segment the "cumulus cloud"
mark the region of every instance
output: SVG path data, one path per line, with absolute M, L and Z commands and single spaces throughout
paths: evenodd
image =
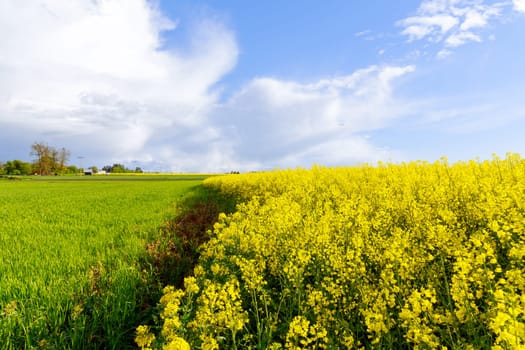
M 7 0 L 0 3 L 0 70 L 2 77 L 0 84 L 0 140 L 7 140 L 6 130 L 20 130 L 38 140 L 46 140 L 66 146 L 78 152 L 88 153 L 91 158 L 105 158 L 109 161 L 154 157 L 156 138 L 166 138 L 168 133 L 186 132 L 180 142 L 192 142 L 191 134 L 200 134 L 200 126 L 206 113 L 217 100 L 217 94 L 211 87 L 235 66 L 238 50 L 234 34 L 220 23 L 207 19 L 193 24 L 189 45 L 171 48 L 164 48 L 163 32 L 176 30 L 176 23 L 162 15 L 154 3 L 144 0 L 110 0 L 90 1 L 80 0 L 46 1 L 26 0 L 23 4 L 15 0 Z M 5 150 L 12 145 L 2 144 Z
M 409 107 L 393 97 L 393 86 L 398 78 L 415 71 L 413 66 L 398 67 L 394 66 L 377 67 L 373 66 L 355 72 L 351 75 L 321 80 L 306 84 L 269 78 L 255 79 L 214 112 L 212 122 L 221 128 L 225 140 L 229 140 L 227 148 L 231 150 L 240 165 L 249 160 L 256 163 L 259 168 L 285 167 L 317 163 L 326 164 L 347 164 L 358 161 L 371 161 L 388 158 L 389 151 L 378 146 L 362 136 L 365 132 L 385 127 L 408 111 Z
M 488 26 L 490 21 L 501 16 L 503 9 L 506 5 L 505 1 L 491 4 L 486 4 L 481 0 L 425 0 L 421 4 L 417 11 L 415 16 L 409 17 L 397 22 L 397 25 L 404 28 L 400 33 L 407 36 L 409 41 L 422 40 L 426 40 L 435 43 L 443 43 L 444 47 L 449 49 L 445 51 L 441 50 L 438 54 L 438 58 L 444 58 L 443 52 L 450 52 L 450 48 L 453 48 L 463 45 L 469 42 L 483 42 L 482 29 Z
M 142 166 L 147 170 L 178 171 L 222 171 L 310 165 L 314 163 L 343 164 L 389 158 L 393 153 L 363 136 L 368 131 L 382 128 L 403 115 L 410 108 L 397 99 L 394 92 L 396 82 L 414 70 L 413 66 L 372 66 L 350 74 L 306 83 L 263 77 L 253 79 L 224 102 L 216 86 L 235 66 L 239 51 L 234 33 L 219 22 L 205 18 L 192 24 L 185 44 L 172 43 L 169 48 L 163 39 L 167 31 L 178 30 L 179 23 L 164 16 L 153 2 L 145 0 L 26 0 L 4 0 L 0 4 L 0 156 L 4 160 L 27 156 L 31 142 L 40 141 L 72 150 L 74 163 L 83 156 L 83 166 L 125 162 Z M 23 150 L 23 154 L 13 152 L 17 149 Z

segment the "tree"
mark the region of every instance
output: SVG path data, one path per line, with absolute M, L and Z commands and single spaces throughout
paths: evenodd
M 111 172 L 114 173 L 126 173 L 127 171 L 127 170 L 124 165 L 120 164 L 113 164 L 113 166 L 111 168 Z
M 46 144 L 42 142 L 36 142 L 31 146 L 31 150 L 30 154 L 35 157 L 34 164 L 35 171 L 40 175 L 61 174 L 66 170 L 66 164 L 70 157 L 70 153 L 67 149 L 63 148 L 59 150 Z
M 127 168 L 122 164 L 118 163 L 116 163 L 112 165 L 113 166 L 107 165 L 103 167 L 101 169 L 107 173 L 142 173 L 143 171 L 140 167 L 136 167 L 135 170 Z
M 70 156 L 70 153 L 66 148 L 62 147 L 58 152 L 58 160 L 57 158 L 59 172 L 62 173 L 66 170 L 66 164 L 69 160 Z
M 104 166 L 102 169 L 108 173 L 122 173 L 133 172 L 128 169 L 122 164 L 118 163 L 116 163 L 111 166 L 109 165 Z
M 112 169 L 113 168 L 109 165 L 107 165 L 105 166 L 101 169 L 107 173 L 111 173 Z
M 38 174 L 43 175 L 50 175 L 52 172 L 54 163 L 53 156 L 52 148 L 46 144 L 42 142 L 36 142 L 31 146 L 31 150 L 30 154 L 36 158 L 34 162 L 35 169 Z
M 6 163 L 3 167 L 3 173 L 7 175 L 30 175 L 32 172 L 32 167 L 30 163 L 24 162 L 20 160 L 11 160 L 6 162 Z
M 66 167 L 65 173 L 68 174 L 78 174 L 79 172 L 79 168 L 77 166 L 73 165 L 70 165 Z

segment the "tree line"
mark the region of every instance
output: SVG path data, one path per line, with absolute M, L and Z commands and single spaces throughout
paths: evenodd
M 107 173 L 143 173 L 143 171 L 140 167 L 136 167 L 135 169 L 128 168 L 122 164 L 114 163 L 116 164 L 111 165 L 107 165 L 103 167 L 101 169 Z
M 84 173 L 84 169 L 67 163 L 70 161 L 71 152 L 65 148 L 56 148 L 43 142 L 36 142 L 31 145 L 30 156 L 34 157 L 32 162 L 26 162 L 17 159 L 13 160 L 9 160 L 4 163 L 0 160 L 0 175 L 40 175 L 44 176 L 73 174 Z M 127 169 L 123 164 L 114 163 L 116 164 L 103 166 L 102 170 L 107 173 L 143 173 L 142 169 L 139 166 L 134 169 Z M 91 173 L 96 173 L 100 170 L 95 166 L 90 166 Z
M 56 148 L 48 145 L 42 142 L 36 142 L 31 145 L 30 155 L 34 158 L 32 162 L 27 162 L 17 159 L 13 160 L 9 160 L 4 163 L 0 162 L 0 174 L 5 175 L 29 175 L 33 174 L 40 175 L 60 175 L 70 173 L 75 174 L 79 169 L 75 166 L 71 166 L 67 164 L 70 157 L 70 151 L 63 147 L 61 148 Z

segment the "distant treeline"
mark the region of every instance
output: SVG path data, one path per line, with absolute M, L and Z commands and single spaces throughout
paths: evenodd
M 9 160 L 4 163 L 0 162 L 0 174 L 5 175 L 29 175 L 33 174 L 44 175 L 55 175 L 71 173 L 75 173 L 80 170 L 75 166 L 69 166 L 67 163 L 70 157 L 70 152 L 65 148 L 58 149 L 41 142 L 35 142 L 31 147 L 30 155 L 35 158 L 32 163 L 31 163 L 16 159 L 17 160 Z
M 135 169 L 126 168 L 124 165 L 120 164 L 113 164 L 112 166 L 108 165 L 104 166 L 101 170 L 107 173 L 143 173 L 143 171 L 140 167 L 136 167 Z M 90 167 L 90 168 L 94 173 L 98 172 L 96 167 Z
M 71 155 L 70 151 L 65 148 L 56 148 L 45 143 L 41 142 L 35 142 L 31 147 L 30 155 L 34 158 L 32 162 L 27 162 L 17 159 L 4 162 L 0 161 L 0 175 L 52 175 L 83 174 L 86 169 L 68 164 Z M 121 164 L 115 163 L 116 164 L 103 166 L 101 170 L 106 173 L 142 173 L 143 171 L 139 166 L 134 169 L 130 169 Z M 98 173 L 99 169 L 95 166 L 91 166 L 87 168 L 92 173 Z

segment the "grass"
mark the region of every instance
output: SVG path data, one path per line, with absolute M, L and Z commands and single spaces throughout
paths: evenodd
M 121 174 L 89 175 L 71 175 L 55 176 L 51 175 L 47 176 L 28 176 L 6 175 L 0 175 L 0 180 L 4 179 L 11 180 L 29 180 L 37 182 L 56 182 L 79 181 L 90 181 L 88 182 L 98 181 L 160 181 L 164 180 L 169 181 L 178 181 L 203 180 L 209 177 L 216 176 L 215 174 L 167 174 L 161 173 L 157 174 L 141 173 L 123 173 Z
M 210 236 L 208 231 L 212 229 L 213 224 L 217 221 L 219 213 L 231 213 L 236 209 L 237 198 L 232 196 L 221 193 L 217 190 L 208 187 L 198 186 L 178 205 L 177 215 L 165 222 L 156 238 L 146 245 L 148 261 L 154 268 L 156 276 L 163 286 L 172 285 L 181 288 L 183 284 L 183 278 L 193 273 L 193 267 L 197 264 L 202 244 L 209 240 Z
M 0 181 L 0 288 L 0 338 L 4 349 L 35 348 L 86 348 L 107 348 L 111 349 L 132 347 L 135 326 L 151 315 L 160 287 L 154 265 L 148 263 L 148 252 L 144 248 L 147 243 L 158 240 L 164 223 L 173 218 L 181 200 L 198 188 L 204 176 L 141 175 L 132 177 L 126 176 L 31 177 L 26 181 Z

